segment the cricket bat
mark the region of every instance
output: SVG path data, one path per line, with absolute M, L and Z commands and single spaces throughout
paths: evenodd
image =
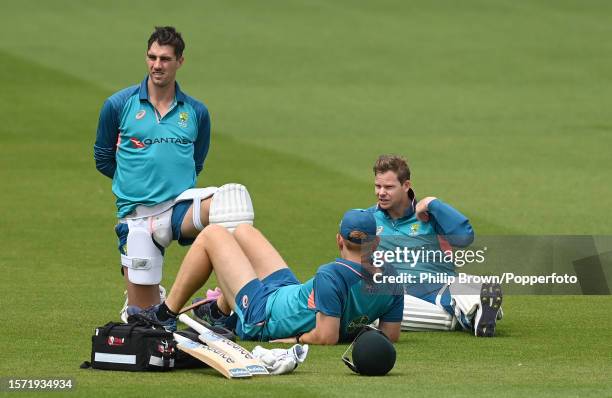
M 191 318 L 185 314 L 181 314 L 178 318 L 179 320 L 196 331 L 199 335 L 199 339 L 208 346 L 222 351 L 228 354 L 236 363 L 245 368 L 253 375 L 268 375 L 269 373 L 263 363 L 252 355 L 249 351 L 238 344 L 216 333 L 200 323 Z
M 226 353 L 218 349 L 199 343 L 174 332 L 174 338 L 177 343 L 177 348 L 186 353 L 207 364 L 229 379 L 238 378 L 247 378 L 253 376 L 250 372 L 239 364 L 230 356 Z

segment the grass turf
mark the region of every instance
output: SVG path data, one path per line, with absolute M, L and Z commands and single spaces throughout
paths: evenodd
M 610 96 L 610 44 L 600 38 L 610 35 L 610 6 L 605 3 L 560 2 L 470 3 L 333 2 L 284 2 L 263 6 L 248 2 L 184 2 L 179 8 L 143 14 L 155 4 L 44 2 L 31 1 L 3 6 L 2 37 L 20 37 L 0 43 L 0 114 L 4 123 L 0 137 L 1 231 L 5 231 L 0 263 L 3 316 L 1 376 L 76 377 L 78 396 L 171 394 L 190 395 L 337 396 L 388 395 L 431 396 L 612 396 L 611 297 L 507 297 L 498 339 L 481 340 L 464 333 L 402 334 L 395 371 L 386 378 L 362 378 L 352 375 L 338 360 L 345 347 L 314 347 L 306 363 L 292 376 L 230 383 L 208 371 L 187 371 L 158 375 L 83 371 L 76 367 L 88 356 L 91 328 L 116 318 L 122 299 L 113 232 L 114 210 L 110 182 L 93 169 L 92 148 L 98 111 L 103 99 L 116 89 L 136 83 L 143 74 L 143 44 L 154 23 L 174 23 L 186 34 L 188 62 L 178 76 L 185 90 L 208 103 L 213 119 L 213 143 L 200 186 L 239 181 L 249 185 L 257 210 L 257 225 L 270 237 L 302 280 L 337 253 L 332 239 L 340 214 L 349 206 L 367 206 L 372 203 L 370 166 L 378 152 L 402 152 L 410 159 L 418 193 L 439 195 L 467 213 L 479 233 L 610 233 L 609 198 Z M 186 249 L 173 246 L 168 253 L 164 284 L 169 287 Z

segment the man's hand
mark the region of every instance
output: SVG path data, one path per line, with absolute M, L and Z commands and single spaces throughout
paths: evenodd
M 415 209 L 416 217 L 419 220 L 423 222 L 428 222 L 430 218 L 430 216 L 428 212 L 428 207 L 430 202 L 438 198 L 434 197 L 427 197 L 418 201 Z

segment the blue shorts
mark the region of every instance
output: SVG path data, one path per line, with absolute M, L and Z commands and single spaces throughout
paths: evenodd
M 235 299 L 236 305 L 234 310 L 238 317 L 238 321 L 236 327 L 236 334 L 243 340 L 260 340 L 262 331 L 266 321 L 266 308 L 268 297 L 277 290 L 282 287 L 291 285 L 300 284 L 300 282 L 295 276 L 289 268 L 283 268 L 265 277 L 264 280 L 254 279 L 245 285 L 237 294 Z
M 191 201 L 181 201 L 173 206 L 173 209 L 171 219 L 171 223 L 173 236 L 173 240 L 177 240 L 180 245 L 184 246 L 192 244 L 195 238 L 187 238 L 181 237 L 181 226 L 186 213 L 193 202 Z M 120 254 L 127 255 L 126 249 L 127 239 L 129 229 L 127 223 L 118 223 L 115 227 L 115 232 L 118 238 L 118 247 Z M 163 255 L 166 250 L 155 242 L 154 242 Z

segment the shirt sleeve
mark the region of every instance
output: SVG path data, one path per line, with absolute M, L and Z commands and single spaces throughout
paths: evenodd
M 324 272 L 318 271 L 315 276 L 313 286 L 315 297 L 315 305 L 317 311 L 329 316 L 340 318 L 342 314 L 342 310 L 345 300 L 346 294 L 343 295 L 340 287 L 335 282 L 332 276 Z
M 204 161 L 207 155 L 210 144 L 210 128 L 211 130 L 210 116 L 208 110 L 205 108 L 198 113 L 200 113 L 198 121 L 198 135 L 194 145 L 194 159 L 196 175 L 199 175 L 203 169 Z
M 118 113 L 114 108 L 110 100 L 108 98 L 104 103 L 101 110 L 98 125 L 96 139 L 94 146 L 94 158 L 97 170 L 109 178 L 113 178 L 116 168 L 116 160 L 115 155 L 116 151 L 116 147 L 119 131 L 119 117 Z
M 388 312 L 383 315 L 380 319 L 383 322 L 401 322 L 403 318 L 404 296 L 403 294 L 395 294 L 392 299 L 391 307 Z
M 471 244 L 474 239 L 474 232 L 468 218 L 451 206 L 438 199 L 436 199 L 428 204 L 428 210 L 433 217 L 435 222 L 434 227 L 437 234 L 442 235 L 452 246 L 465 247 Z

